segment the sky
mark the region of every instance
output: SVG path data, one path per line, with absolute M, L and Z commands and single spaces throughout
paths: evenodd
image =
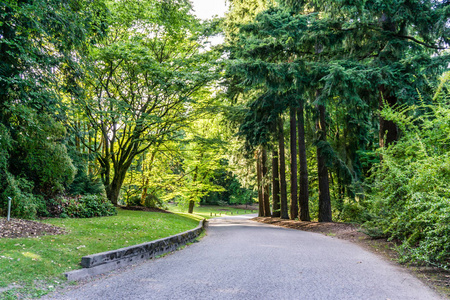
M 219 17 L 223 17 L 227 9 L 227 7 L 225 3 L 225 0 L 190 0 L 193 4 L 194 11 L 197 16 L 202 19 L 205 19 L 210 18 L 215 15 L 218 15 Z
M 227 10 L 227 7 L 225 1 L 227 0 L 190 0 L 193 5 L 194 14 L 198 17 L 202 19 L 207 19 L 212 17 L 216 15 L 222 18 Z M 217 45 L 223 43 L 223 36 L 215 36 L 210 39 L 211 45 Z

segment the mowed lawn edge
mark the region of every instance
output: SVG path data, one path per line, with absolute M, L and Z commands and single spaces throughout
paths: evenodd
M 41 222 L 64 228 L 67 233 L 63 235 L 49 235 L 32 238 L 0 238 L 0 288 L 13 287 L 15 288 L 0 292 L 0 298 L 15 298 L 13 293 L 26 294 L 42 291 L 44 293 L 65 280 L 63 273 L 69 271 L 82 268 L 79 264 L 82 256 L 121 248 L 146 242 L 170 236 L 195 228 L 202 218 L 195 215 L 187 215 L 137 211 L 118 209 L 118 215 L 114 216 L 83 219 L 46 219 Z

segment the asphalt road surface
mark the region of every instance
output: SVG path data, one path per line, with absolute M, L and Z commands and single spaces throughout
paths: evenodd
M 410 299 L 442 299 L 417 279 L 392 264 L 354 244 L 319 234 L 277 227 L 250 221 L 248 216 L 222 218 L 210 220 L 207 236 L 182 250 L 158 259 L 145 262 L 135 267 L 120 271 L 52 296 L 56 299 L 325 299 L 356 299 L 360 300 L 371 299 L 383 300 Z

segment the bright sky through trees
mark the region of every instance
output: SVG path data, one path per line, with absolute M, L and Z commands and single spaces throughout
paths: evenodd
M 191 0 L 192 5 L 193 3 L 193 8 L 195 15 L 201 19 L 207 19 L 217 15 L 219 17 L 224 17 L 225 13 L 227 10 L 228 5 L 225 0 Z M 223 40 L 223 36 L 217 36 L 210 39 L 212 45 L 222 44 Z
M 227 5 L 224 0 L 190 0 L 193 4 L 194 11 L 197 16 L 202 19 L 205 19 L 213 17 L 215 15 L 220 16 L 218 17 L 223 17 L 227 9 Z

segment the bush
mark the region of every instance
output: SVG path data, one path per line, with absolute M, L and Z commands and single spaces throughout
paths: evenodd
M 164 209 L 164 202 L 154 194 L 148 194 L 145 199 L 144 204 L 145 207 L 154 208 L 159 208 Z
M 116 209 L 110 201 L 106 199 L 106 197 L 99 195 L 83 195 L 85 196 L 69 197 L 59 197 L 51 201 L 51 206 L 48 207 L 48 211 L 55 217 L 87 218 L 95 217 L 116 215 L 117 213 Z
M 443 97 L 432 105 L 423 105 L 394 110 L 387 108 L 382 112 L 385 117 L 396 122 L 401 129 L 403 136 L 397 143 L 379 151 L 383 161 L 376 167 L 372 181 L 372 189 L 369 196 L 372 206 L 373 220 L 365 224 L 370 232 L 388 236 L 401 242 L 400 248 L 404 260 L 410 260 L 418 262 L 424 262 L 446 268 L 450 268 L 450 190 L 448 186 L 450 179 L 450 112 L 449 101 Z M 420 117 L 414 118 L 408 116 L 420 111 Z
M 135 195 L 128 198 L 127 203 L 126 201 L 127 206 L 142 206 L 150 208 L 156 208 L 165 209 L 165 206 L 163 200 L 153 194 L 148 194 L 145 199 L 143 203 L 142 204 L 141 196 Z
M 17 179 L 12 175 L 6 172 L 0 175 L 0 179 L 3 183 L 0 188 L 3 191 L 0 195 L 0 215 L 7 216 L 8 198 L 11 198 L 11 217 L 27 219 L 35 219 L 41 208 L 46 206 L 45 205 L 42 197 L 33 195 L 32 193 L 33 185 L 32 183 L 22 178 Z
M 367 208 L 364 206 L 359 202 L 355 201 L 356 200 L 346 198 L 343 204 L 342 203 L 342 208 L 339 214 L 338 215 L 338 219 L 343 222 L 351 222 L 362 223 L 366 221 L 370 218 L 367 214 Z
M 126 205 L 129 206 L 141 206 L 141 197 L 138 195 L 132 195 L 134 196 L 130 196 L 126 201 Z

